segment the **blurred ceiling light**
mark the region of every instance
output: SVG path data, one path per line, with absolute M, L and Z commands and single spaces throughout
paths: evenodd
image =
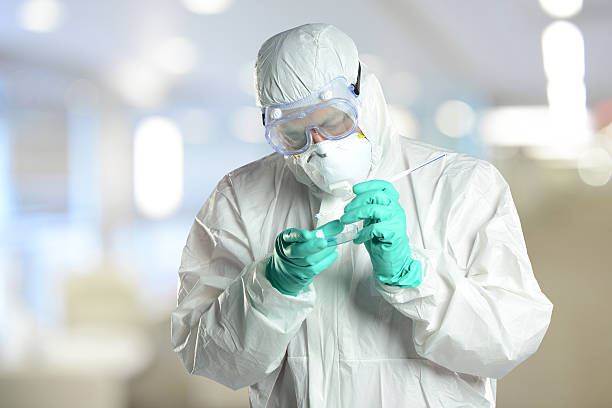
M 440 132 L 450 137 L 455 138 L 463 137 L 473 130 L 476 120 L 476 116 L 474 110 L 465 102 L 458 100 L 449 100 L 440 105 L 436 111 L 435 116 L 435 122 Z
M 577 148 L 589 145 L 593 139 L 593 133 L 589 121 L 588 113 L 584 111 L 584 115 L 574 114 L 562 120 L 556 119 L 554 115 L 551 115 L 551 129 L 556 145 L 563 145 Z
M 547 96 L 550 108 L 553 113 L 562 116 L 575 113 L 586 113 L 586 88 L 584 82 L 580 81 L 549 81 L 547 87 Z
M 598 147 L 589 150 L 581 156 L 578 162 L 578 170 L 580 178 L 588 185 L 593 186 L 602 186 L 608 183 L 612 175 L 612 158 L 606 150 Z
M 585 145 L 577 147 L 560 143 L 556 144 L 552 144 L 545 146 L 528 146 L 522 149 L 522 151 L 526 157 L 537 160 L 550 162 L 548 164 L 554 163 L 557 167 L 564 168 L 575 168 L 576 164 L 576 161 L 580 155 L 587 147 Z
M 232 4 L 235 0 L 181 0 L 185 8 L 190 11 L 197 14 L 217 14 L 225 12 Z
M 564 115 L 564 110 L 554 111 L 551 106 L 548 112 L 547 127 L 543 130 L 547 135 L 542 139 L 548 142 L 545 146 L 533 146 L 527 154 L 533 158 L 549 160 L 577 160 L 578 156 L 592 144 L 593 140 L 593 132 L 591 126 L 591 119 L 588 112 L 584 106 L 583 109 L 567 110 Z
M 588 142 L 592 133 L 591 125 L 586 104 L 586 88 L 582 80 L 576 81 L 571 81 L 549 81 L 547 87 L 551 126 L 557 140 L 564 140 L 564 144 L 583 144 Z
M 556 21 L 548 26 L 542 33 L 542 48 L 544 68 L 548 80 L 547 94 L 550 110 L 550 127 L 549 132 L 554 139 L 554 143 L 545 153 L 565 158 L 576 156 L 580 151 L 575 147 L 588 145 L 592 136 L 592 132 L 586 105 L 586 88 L 584 83 L 585 67 L 584 39 L 582 33 L 578 27 L 566 21 Z
M 134 136 L 134 196 L 136 207 L 145 215 L 152 218 L 162 218 L 170 215 L 178 209 L 181 204 L 183 196 L 183 142 L 181 132 L 174 122 L 166 118 L 158 116 L 153 116 L 144 119 L 138 124 Z
M 193 42 L 186 38 L 177 36 L 178 37 L 171 37 L 161 42 L 155 51 L 153 56 L 153 60 L 157 67 L 166 72 L 172 74 L 184 74 L 192 70 L 195 65 L 197 58 L 197 50 Z
M 590 119 L 587 111 L 582 116 L 577 114 L 572 115 L 560 122 L 556 115 L 551 114 L 551 110 L 546 106 L 508 106 L 489 109 L 483 113 L 479 125 L 479 133 L 486 144 L 501 146 L 524 146 L 533 147 L 531 157 L 542 159 L 551 159 L 558 158 L 574 160 L 582 149 L 590 143 L 592 134 L 589 128 Z
M 236 111 L 233 116 L 232 125 L 235 136 L 240 140 L 247 143 L 267 143 L 265 137 L 265 129 L 262 124 L 261 111 L 259 108 L 251 107 L 243 107 Z
M 112 73 L 111 81 L 116 89 L 125 100 L 135 106 L 140 107 L 148 107 L 156 105 L 162 101 L 167 90 L 168 85 L 167 80 L 149 65 L 139 61 L 124 61 L 115 67 Z
M 539 0 L 540 6 L 546 13 L 555 18 L 568 18 L 573 16 L 580 12 L 582 8 L 583 4 L 583 0 Z
M 400 135 L 408 138 L 415 139 L 418 137 L 418 122 L 412 112 L 399 106 L 395 105 L 388 105 L 389 111 L 392 118 L 393 123 Z
M 489 109 L 483 113 L 479 125 L 479 132 L 485 143 L 492 145 L 505 146 L 518 146 L 545 145 L 552 142 L 550 129 L 549 110 L 547 106 L 507 106 Z
M 55 0 L 30 0 L 22 3 L 18 11 L 18 19 L 21 26 L 26 30 L 36 32 L 49 32 L 55 30 L 63 20 L 64 10 L 61 4 Z
M 561 81 L 570 80 L 583 80 L 585 73 L 585 64 L 584 39 L 581 30 L 575 25 L 566 21 L 556 21 L 545 28 L 542 34 L 542 48 L 544 69 L 548 79 Z

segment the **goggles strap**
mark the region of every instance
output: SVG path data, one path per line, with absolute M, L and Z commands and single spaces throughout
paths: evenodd
M 357 79 L 355 84 L 353 84 L 353 90 L 356 96 L 357 94 L 357 97 L 360 93 L 360 82 L 361 72 L 361 68 L 360 61 L 358 67 L 358 72 Z
M 353 85 L 353 92 L 357 97 L 360 93 L 360 88 L 361 70 L 361 66 L 359 61 L 358 66 L 358 73 L 357 78 L 355 84 L 351 84 Z M 265 122 L 265 114 L 266 113 L 262 112 L 262 123 L 265 128 L 266 123 Z

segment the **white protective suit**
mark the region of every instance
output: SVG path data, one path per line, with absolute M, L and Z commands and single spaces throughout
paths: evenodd
M 345 244 L 338 247 L 339 256 L 335 263 L 316 277 L 312 285 L 296 297 L 281 294 L 265 278 L 265 263 L 273 251 L 276 235 L 290 227 L 313 229 L 317 225 L 313 215 L 322 210 L 327 216 L 318 225 L 341 216 L 344 202 L 319 191 L 293 161 L 275 153 L 231 172 L 222 179 L 196 217 L 183 252 L 179 274 L 178 305 L 172 316 L 172 345 L 190 373 L 205 376 L 234 389 L 248 386 L 252 407 L 494 407 L 497 381 L 536 351 L 548 327 L 553 306 L 541 291 L 531 269 L 518 216 L 507 184 L 492 164 L 450 151 L 446 157 L 394 183 L 407 216 L 407 231 L 415 259 L 422 261 L 424 278 L 417 288 L 388 287 L 374 278 L 369 256 L 363 245 Z M 257 67 L 259 103 L 264 104 L 303 97 L 342 72 L 353 82 L 357 72 L 356 52 L 336 28 L 324 25 L 308 25 L 274 36 L 261 48 Z M 383 179 L 439 155 L 444 150 L 399 136 L 393 127 L 378 80 L 364 69 L 362 73 L 359 125 L 375 147 L 370 177 Z M 300 84 L 280 74 L 282 67 L 274 61 L 280 61 L 300 76 Z M 309 53 L 314 47 L 314 62 L 308 63 Z M 298 54 L 289 52 L 297 47 L 302 51 Z

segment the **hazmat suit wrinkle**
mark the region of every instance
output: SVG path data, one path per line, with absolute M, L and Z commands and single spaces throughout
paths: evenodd
M 425 275 L 422 284 L 415 288 L 394 288 L 380 284 L 376 285 L 382 295 L 403 314 L 413 319 L 415 348 L 419 355 L 451 370 L 483 377 L 500 378 L 535 351 L 547 328 L 552 306 L 537 286 L 527 255 L 518 217 L 505 181 L 493 166 L 485 162 L 461 158 L 451 162 L 434 191 L 425 226 L 426 248 L 414 247 L 414 258 L 423 261 Z M 437 230 L 442 231 L 445 238 L 436 249 L 436 240 L 427 232 Z
M 252 406 L 325 406 L 327 398 L 339 406 L 397 406 L 407 399 L 414 406 L 454 406 L 458 400 L 470 401 L 472 406 L 495 406 L 495 381 L 536 351 L 548 325 L 552 308 L 533 277 L 518 218 L 507 186 L 493 165 L 452 152 L 443 164 L 425 167 L 412 177 L 394 183 L 400 194 L 400 203 L 407 213 L 407 227 L 414 258 L 423 262 L 424 280 L 418 288 L 400 288 L 383 285 L 372 277 L 372 268 L 365 248 L 348 243 L 340 248 L 339 260 L 316 278 L 313 285 L 295 298 L 281 294 L 265 280 L 265 265 L 277 233 L 289 227 L 314 228 L 313 216 L 320 202 L 304 184 L 298 183 L 283 157 L 276 153 L 233 172 L 222 180 L 197 216 L 184 249 L 179 276 L 178 306 L 172 317 L 174 347 L 190 372 L 211 378 L 234 389 L 249 385 Z M 426 161 L 442 151 L 420 142 L 399 137 L 397 150 L 405 157 L 395 163 L 401 168 Z M 367 396 L 355 397 L 354 389 L 369 389 Z M 317 383 L 323 391 L 310 393 Z
M 179 272 L 180 281 L 178 295 L 179 308 L 172 316 L 172 339 L 175 349 L 191 373 L 208 376 L 234 389 L 255 383 L 276 369 L 285 354 L 287 344 L 314 303 L 314 291 L 308 291 L 297 298 L 289 299 L 272 287 L 264 276 L 266 256 L 256 260 L 255 255 L 271 254 L 271 241 L 262 239 L 262 234 L 272 238 L 285 227 L 269 228 L 266 219 L 273 218 L 287 206 L 279 204 L 272 193 L 254 207 L 242 195 L 253 194 L 253 190 L 269 188 L 276 182 L 274 178 L 260 176 L 262 171 L 267 172 L 269 166 L 263 165 L 260 170 L 251 172 L 247 165 L 222 179 L 197 216 L 184 249 Z M 246 226 L 242 219 L 244 213 L 261 221 L 255 228 Z M 289 315 L 280 312 L 290 304 L 292 309 Z M 250 178 L 260 182 L 252 185 L 242 183 Z M 304 218 L 310 219 L 310 208 L 304 208 Z M 282 166 L 282 158 L 275 155 L 272 159 Z M 241 181 L 237 187 L 234 176 Z M 296 182 L 288 171 L 289 178 Z
M 341 216 L 346 201 L 319 191 L 295 159 L 275 153 L 233 171 L 221 180 L 195 219 L 180 260 L 177 308 L 172 314 L 172 345 L 189 372 L 210 378 L 233 389 L 248 386 L 251 407 L 472 407 L 495 407 L 496 381 L 537 351 L 548 327 L 553 308 L 534 277 L 518 217 L 508 185 L 491 163 L 399 136 L 392 123 L 379 82 L 363 64 L 358 124 L 372 145 L 371 178 L 384 179 L 446 153 L 445 157 L 393 183 L 406 216 L 406 229 L 414 259 L 422 263 L 423 279 L 418 287 L 404 288 L 385 285 L 374 277 L 371 262 L 364 245 L 344 244 L 337 247 L 338 259 L 314 279 L 313 283 L 295 297 L 279 293 L 265 277 L 265 267 L 279 232 L 291 227 L 310 229 Z M 326 25 L 312 24 L 282 33 L 263 44 L 256 64 L 258 101 L 262 106 L 301 99 L 337 76 L 338 71 L 357 72 L 357 52 L 349 38 Z M 318 32 L 317 49 L 306 46 Z M 313 215 L 320 211 L 324 216 L 315 220 Z M 326 40 L 323 32 L 337 36 Z

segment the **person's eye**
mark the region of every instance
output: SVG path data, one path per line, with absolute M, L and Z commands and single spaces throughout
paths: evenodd
M 334 119 L 323 124 L 323 127 L 330 129 L 333 129 L 338 127 L 342 125 L 344 121 L 340 118 L 341 119 Z
M 300 141 L 305 138 L 303 131 L 284 131 L 282 134 L 284 139 L 289 142 L 292 143 L 296 141 Z
M 347 121 L 343 119 L 345 118 L 340 118 L 339 120 L 335 120 L 326 127 L 328 129 L 333 130 L 337 130 L 339 129 L 344 130 L 346 127 L 347 129 Z
M 304 133 L 299 131 L 290 131 L 292 132 L 287 132 L 287 137 L 294 139 L 303 137 Z

